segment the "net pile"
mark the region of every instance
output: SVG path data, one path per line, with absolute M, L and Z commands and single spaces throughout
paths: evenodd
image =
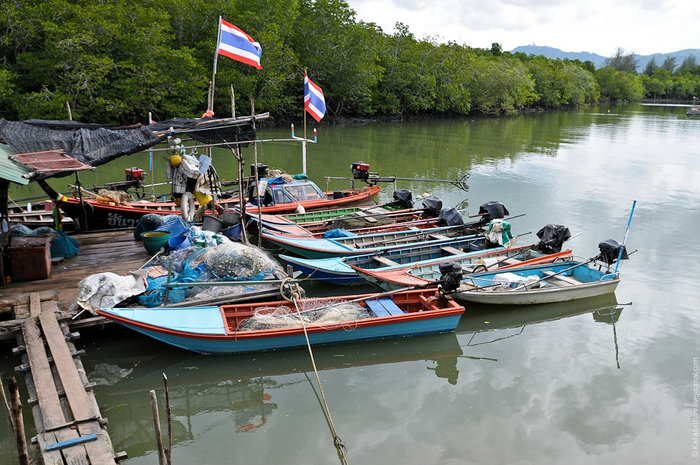
M 341 302 L 329 305 L 321 301 L 306 301 L 303 310 L 300 311 L 304 324 L 321 324 L 343 322 L 375 317 L 370 310 L 357 303 L 349 302 Z M 238 329 L 242 331 L 270 329 L 286 327 L 297 327 L 301 326 L 300 316 L 294 308 L 283 305 L 278 307 L 262 307 L 256 310 L 253 316 L 241 322 Z

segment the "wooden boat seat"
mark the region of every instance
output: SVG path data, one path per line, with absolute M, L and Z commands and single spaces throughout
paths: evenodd
M 430 237 L 437 240 L 449 239 L 449 237 L 441 234 L 433 233 L 434 234 L 429 234 L 429 238 Z
M 578 285 L 582 283 L 575 279 L 568 276 L 561 275 L 555 275 L 555 273 L 551 271 L 546 271 L 542 273 L 546 277 L 551 277 L 556 280 L 566 285 Z M 549 278 L 548 281 L 552 281 Z
M 382 298 L 374 300 L 367 300 L 366 303 L 369 308 L 379 317 L 385 317 L 389 316 L 402 315 L 404 312 L 389 298 Z
M 389 266 L 396 266 L 400 264 L 383 256 L 374 256 L 373 259 L 374 260 L 384 265 Z
M 449 254 L 453 254 L 454 255 L 459 254 L 463 254 L 464 252 L 454 247 L 448 246 L 444 246 L 446 247 L 441 247 L 441 250 Z
M 361 217 L 371 223 L 375 223 L 377 220 L 371 216 L 368 216 L 365 212 L 361 211 L 357 211 L 356 213 L 355 211 L 355 215 Z

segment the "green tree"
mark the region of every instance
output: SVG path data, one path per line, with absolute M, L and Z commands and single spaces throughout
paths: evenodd
M 648 62 L 646 66 L 643 74 L 647 75 L 648 76 L 652 76 L 653 72 L 659 67 L 656 63 L 654 58 L 652 57 L 650 61 Z
M 482 113 L 492 115 L 502 114 L 511 115 L 524 108 L 536 99 L 536 95 L 534 91 L 534 83 L 524 65 L 517 60 L 512 60 L 502 57 L 490 59 L 485 57 L 479 56 L 472 61 L 472 73 L 470 85 L 470 93 L 472 97 L 472 108 Z
M 635 53 L 626 54 L 622 48 L 618 48 L 614 56 L 606 59 L 605 64 L 606 67 L 610 67 L 618 71 L 621 71 L 633 74 L 636 74 L 637 60 Z
M 667 56 L 669 57 L 666 57 L 661 67 L 666 70 L 672 73 L 676 67 L 676 63 L 677 63 L 676 57 L 672 56 Z

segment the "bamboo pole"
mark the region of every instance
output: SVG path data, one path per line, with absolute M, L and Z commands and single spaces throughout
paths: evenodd
M 156 439 L 157 447 L 158 451 L 159 465 L 165 465 L 164 457 L 164 453 L 161 432 L 159 415 L 156 395 L 155 390 L 150 390 L 150 395 Z
M 14 429 L 14 419 L 12 415 L 12 411 L 7 398 L 2 380 L 2 378 L 0 378 L 0 390 L 2 394 L 2 397 L 5 408 L 8 415 L 8 418 L 13 429 Z
M 171 412 L 171 408 L 169 400 L 169 393 L 167 376 L 163 372 L 163 379 L 165 391 L 166 413 L 167 417 L 168 437 L 168 446 L 166 450 L 166 459 L 168 465 L 172 465 L 172 459 L 171 461 L 172 452 L 172 448 L 173 440 L 172 435 Z
M 29 458 L 25 434 L 22 412 L 22 406 L 20 398 L 19 390 L 16 379 L 13 376 L 9 381 L 9 385 L 12 407 L 12 421 L 15 434 L 17 447 L 19 456 L 19 461 L 20 465 L 29 465 Z

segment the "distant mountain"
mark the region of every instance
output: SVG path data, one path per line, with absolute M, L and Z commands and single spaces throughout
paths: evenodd
M 607 57 L 587 52 L 565 52 L 559 49 L 553 47 L 529 45 L 530 46 L 519 46 L 510 51 L 513 53 L 520 52 L 527 54 L 542 55 L 549 58 L 579 60 L 583 62 L 590 61 L 598 68 L 604 67 Z M 672 56 L 676 58 L 676 66 L 680 66 L 685 59 L 690 56 L 695 56 L 697 62 L 700 62 L 700 49 L 687 49 L 669 53 L 658 53 L 650 55 L 641 55 L 635 54 L 637 61 L 637 72 L 643 72 L 649 61 L 653 58 L 658 66 L 661 66 L 667 57 Z

